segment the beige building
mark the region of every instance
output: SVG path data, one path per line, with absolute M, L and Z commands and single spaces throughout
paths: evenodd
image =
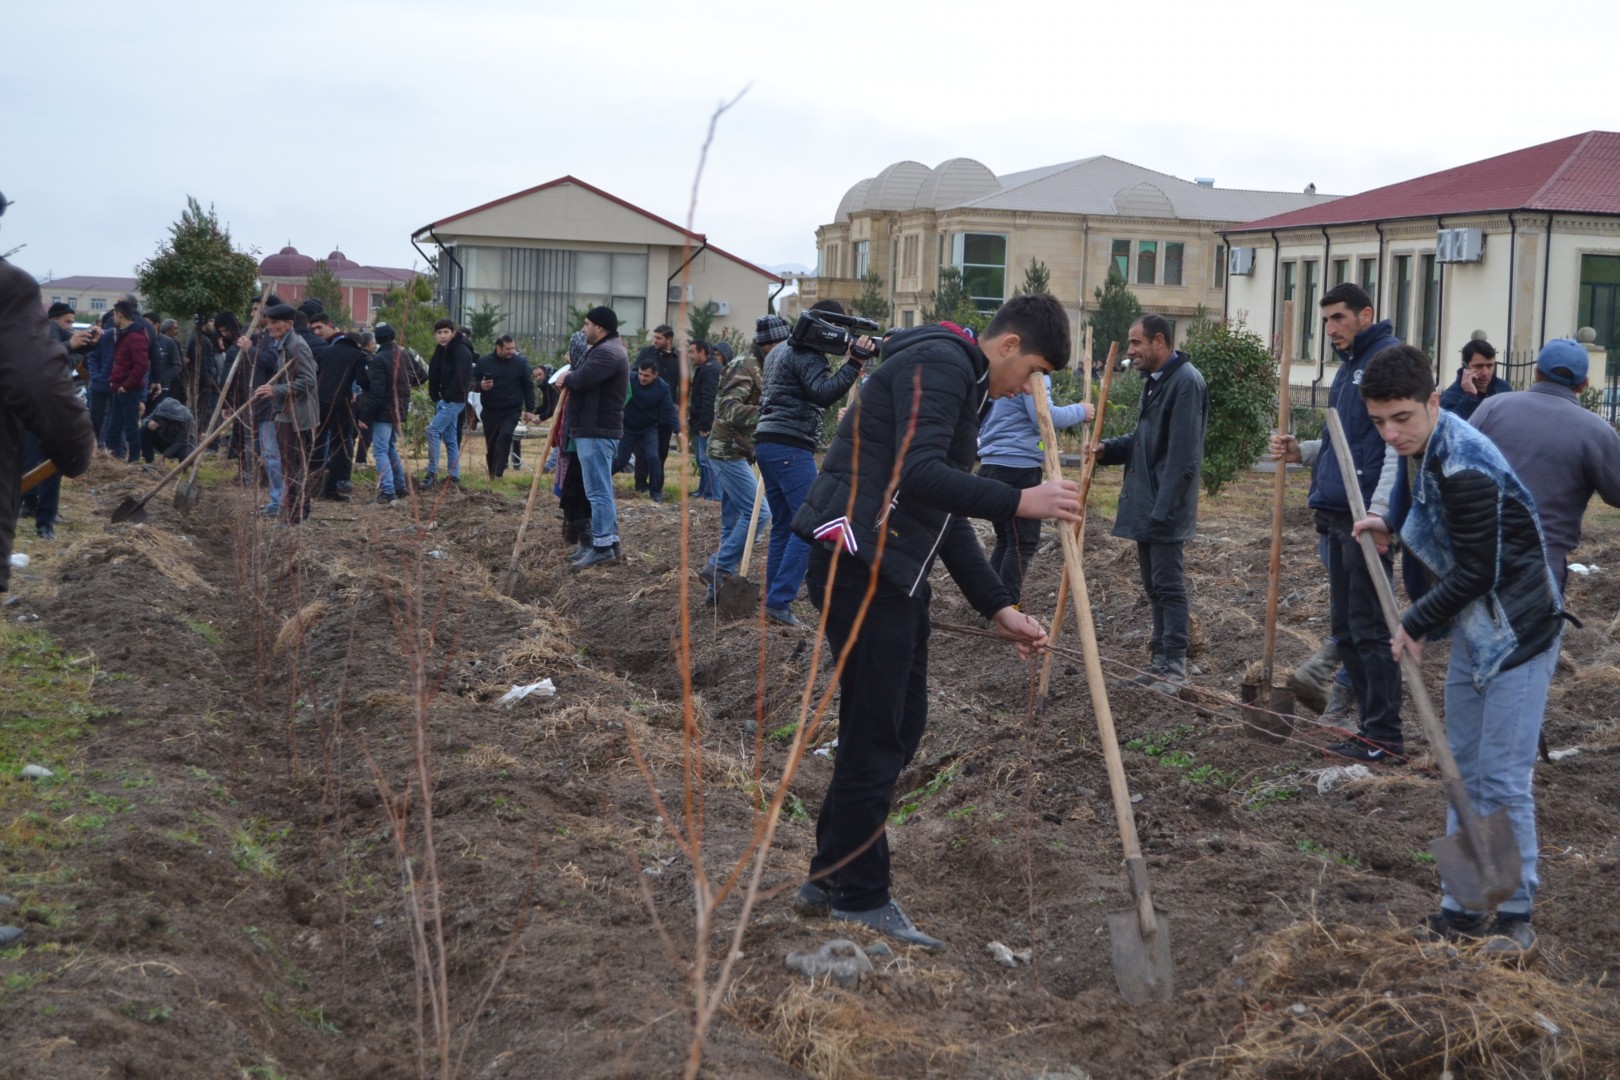
M 605 303 L 619 315 L 621 333 L 630 336 L 669 322 L 684 339 L 686 305 L 712 302 L 717 306 L 716 330 L 732 327 L 751 337 L 756 319 L 768 311 L 772 292 L 783 286 L 779 277 L 709 243 L 708 239 L 568 175 L 550 182 L 438 220 L 417 230 L 411 241 L 438 266 L 440 299 L 458 318 L 488 302 L 506 314 L 499 331 L 535 343 L 544 354 L 562 350 L 575 327 L 569 313 Z M 432 256 L 421 248 L 424 244 L 437 246 Z
M 119 296 L 136 291 L 137 283 L 135 277 L 113 277 L 77 275 L 39 282 L 41 308 L 46 311 L 55 302 L 65 303 L 74 308 L 77 320 L 85 322 L 98 322 L 106 312 L 110 312 Z
M 1398 336 L 1434 357 L 1442 386 L 1455 376 L 1463 346 L 1477 330 L 1512 359 L 1498 368 L 1521 386 L 1529 382 L 1535 352 L 1547 340 L 1592 328 L 1592 382 L 1603 383 L 1605 353 L 1620 343 L 1620 132 L 1587 132 L 1226 230 L 1231 252 L 1224 311 L 1263 333 L 1285 335 L 1295 358 L 1294 384 L 1328 383 L 1337 364 L 1319 329 L 1318 300 L 1335 283 L 1352 280 L 1368 290 L 1380 318 L 1390 319 Z M 1293 323 L 1282 327 L 1282 301 L 1295 300 Z
M 847 190 L 831 222 L 817 230 L 818 272 L 800 283 L 799 302 L 805 307 L 823 297 L 849 301 L 861 291 L 861 276 L 873 271 L 881 277 L 898 326 L 917 325 L 937 289 L 940 267 L 957 267 L 977 307 L 989 312 L 1016 291 L 1032 258 L 1047 265 L 1051 293 L 1064 303 L 1078 328 L 1095 306 L 1094 291 L 1105 282 L 1109 268 L 1118 267 L 1144 308 L 1176 320 L 1180 334 L 1200 307 L 1218 314 L 1224 295 L 1227 254 L 1221 230 L 1249 220 L 1330 202 L 1326 195 L 1220 189 L 1211 180 L 1187 181 L 1103 155 L 998 177 L 985 165 L 968 158 L 951 159 L 931 169 L 915 161 L 899 162 Z

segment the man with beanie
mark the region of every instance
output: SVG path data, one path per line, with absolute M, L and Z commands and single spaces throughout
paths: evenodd
M 503 335 L 494 342 L 493 352 L 476 361 L 472 374 L 472 385 L 479 387 L 481 403 L 480 423 L 485 434 L 487 472 L 493 480 L 503 475 L 511 461 L 513 437 L 520 418 L 534 411 L 536 399 L 532 368 L 519 354 L 512 335 Z
M 707 584 L 705 604 L 715 604 L 726 579 L 736 574 L 747 542 L 758 484 L 753 468 L 755 428 L 762 385 L 762 363 L 767 352 L 780 338 L 775 335 L 786 332 L 787 324 L 777 315 L 765 315 L 756 320 L 756 335 L 752 349 L 726 366 L 717 391 L 714 418 L 708 445 L 709 459 L 721 497 L 720 545 L 698 574 Z M 770 526 L 769 509 L 762 502 L 759 528 Z
M 788 605 L 796 598 L 804 579 L 809 547 L 793 530 L 793 519 L 816 477 L 815 453 L 821 440 L 824 410 L 843 398 L 861 375 L 862 363 L 850 358 L 834 373 L 825 355 L 814 347 L 794 345 L 784 323 L 781 340 L 765 358 L 758 423 L 755 432 L 756 456 L 771 511 L 772 528 L 766 574 L 765 609 L 769 619 L 793 628 L 801 625 Z M 810 310 L 844 314 L 843 306 L 833 299 L 816 303 Z M 870 346 L 870 339 L 861 338 L 862 346 Z
M 353 386 L 365 377 L 371 359 L 355 336 L 347 333 L 333 333 L 317 356 L 318 396 L 321 421 L 315 437 L 315 456 L 323 477 L 320 498 L 332 501 L 349 501 L 352 488 L 352 451 L 356 429 L 353 404 Z M 329 329 L 330 323 L 314 325 Z
M 322 301 L 314 297 L 306 297 L 295 308 L 294 330 L 310 349 L 313 356 L 317 356 L 325 344 L 325 340 L 315 328 L 316 317 L 326 319 Z
M 809 877 L 794 901 L 800 913 L 857 923 L 908 944 L 939 950 L 945 943 L 918 929 L 892 897 L 889 849 L 885 832 L 896 782 L 918 749 L 927 723 L 931 572 L 937 556 L 972 605 L 1027 657 L 1046 644 L 1046 631 L 1018 609 L 985 557 L 969 518 L 1078 519 L 1078 485 L 1059 479 L 1021 490 L 972 474 L 980 417 L 991 399 L 1028 392 L 1030 378 L 1065 367 L 1072 351 L 1068 315 L 1051 295 L 1015 296 L 1000 308 L 977 343 L 936 324 L 900 332 L 885 349 L 885 360 L 862 385 L 857 406 L 847 412 L 791 527 L 810 546 L 808 576 L 812 601 L 821 609 L 833 655 L 850 650 L 839 679 L 838 741 L 831 780 L 819 811 Z
M 591 546 L 569 563 L 573 569 L 583 569 L 614 560 L 618 556 L 620 542 L 612 480 L 612 466 L 616 447 L 623 433 L 623 414 L 629 379 L 627 350 L 618 335 L 618 319 L 613 309 L 599 305 L 587 313 L 583 328 L 589 348 L 583 360 L 568 371 L 561 386 L 569 392 L 565 415 L 568 433 L 576 448 L 584 487 L 591 506 Z
M 638 370 L 641 361 L 650 358 L 655 361 L 661 377 L 670 391 L 671 397 L 678 405 L 681 388 L 681 359 L 674 347 L 674 329 L 667 324 L 659 324 L 652 332 L 651 343 L 640 350 L 636 359 Z M 661 424 L 658 433 L 658 456 L 661 463 L 666 463 L 671 443 L 677 424 Z M 646 462 L 638 454 L 635 469 L 635 489 L 639 492 L 649 490 L 649 475 Z
M 397 441 L 408 413 L 411 384 L 408 357 L 396 343 L 395 329 L 388 323 L 380 323 L 373 329 L 378 350 L 369 357 L 365 391 L 356 410 L 358 428 L 368 432 L 380 482 L 376 502 L 387 505 L 410 495 L 405 472 L 398 450 Z
M 1580 543 L 1583 514 L 1592 495 L 1597 492 L 1609 506 L 1620 507 L 1620 434 L 1601 417 L 1581 406 L 1578 397 L 1588 386 L 1589 361 L 1587 347 L 1569 338 L 1548 342 L 1538 354 L 1533 385 L 1527 391 L 1490 397 L 1471 414 L 1470 422 L 1493 441 L 1534 498 L 1546 544 L 1549 565 L 1562 595 L 1567 580 L 1568 556 Z
M 436 321 L 434 331 L 437 344 L 429 364 L 429 397 L 435 404 L 435 412 L 427 429 L 428 468 L 423 480 L 424 487 L 431 487 L 437 480 L 440 445 L 444 448 L 449 483 L 459 485 L 459 446 L 461 426 L 476 357 L 467 341 L 456 333 L 455 323 L 445 317 Z
M 1390 650 L 1390 636 L 1366 562 L 1352 533 L 1347 484 L 1357 483 L 1371 515 L 1384 516 L 1400 465 L 1398 453 L 1384 443 L 1357 389 L 1370 361 L 1383 350 L 1400 344 L 1389 320 L 1377 320 L 1369 296 L 1359 286 L 1346 282 L 1332 287 L 1318 303 L 1325 331 L 1341 363 L 1329 392 L 1329 406 L 1339 413 L 1357 470 L 1356 477 L 1343 477 L 1329 437 L 1302 443 L 1284 432 L 1272 436 L 1269 449 L 1278 460 L 1314 466 L 1308 504 L 1315 512 L 1316 531 L 1327 536 L 1331 634 L 1355 691 L 1360 721 L 1358 735 L 1326 748 L 1327 755 L 1364 763 L 1398 763 L 1404 760 L 1404 734 L 1400 715 L 1402 674 Z M 1386 559 L 1384 571 L 1388 575 L 1392 564 Z

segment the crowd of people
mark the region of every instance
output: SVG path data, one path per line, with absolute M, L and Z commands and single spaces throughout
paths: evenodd
M 632 364 L 612 308 L 591 308 L 558 370 L 532 365 L 508 335 L 479 357 L 465 328 L 441 319 L 428 363 L 405 348 L 387 323 L 364 332 L 337 326 L 317 301 L 254 303 L 245 328 L 230 311 L 199 321 L 183 345 L 179 326 L 121 298 L 101 327 L 74 331 L 71 310 L 19 315 L 26 276 L 0 263 L 0 365 L 46 369 L 47 380 L 18 378 L 0 430 L 0 507 L 23 466 L 50 459 L 65 476 L 83 471 L 93 444 L 126 461 L 188 455 L 213 416 L 230 409 L 228 455 L 239 462 L 239 479 L 269 491 L 261 513 L 297 525 L 314 499 L 351 499 L 355 464 L 371 455 L 381 504 L 439 484 L 458 485 L 467 433 L 482 428 L 488 475 L 501 477 L 519 452 L 520 423 L 553 420 L 554 483 L 576 571 L 619 561 L 623 542 L 613 476 L 634 466 L 636 489 L 662 502 L 672 438 L 684 428 L 699 472 L 694 497 L 720 502 L 719 542 L 699 569 L 711 605 L 736 577 L 752 528 L 770 537 L 759 589 L 764 616 L 786 629 L 803 626 L 793 608 L 805 587 L 834 648 L 851 650 L 840 680 L 838 744 L 799 910 L 864 925 L 913 945 L 943 947 L 913 923 L 892 896 L 885 826 L 897 781 L 926 731 L 932 569 L 939 560 L 975 609 L 1026 656 L 1046 646 L 1046 630 L 1021 607 L 1022 588 L 1045 520 L 1078 521 L 1077 485 L 1042 476 L 1042 436 L 1029 390 L 1070 362 L 1069 316 L 1051 295 L 1020 295 L 1004 303 L 980 335 L 945 322 L 852 341 L 840 364 L 775 313 L 758 317 L 750 349 L 694 340 L 679 354 L 671 327 L 659 325 Z M 1294 676 L 1303 696 L 1330 706 L 1356 730 L 1324 751 L 1338 761 L 1391 766 L 1405 761 L 1400 662 L 1442 636 L 1452 640 L 1445 696 L 1448 736 L 1478 811 L 1507 808 L 1524 868 L 1518 890 L 1493 912 L 1469 910 L 1447 889 L 1427 929 L 1441 938 L 1486 937 L 1491 950 L 1524 957 L 1537 947 L 1529 919 L 1538 882 L 1531 770 L 1562 631 L 1567 563 L 1592 494 L 1620 507 L 1620 434 L 1578 402 L 1587 380 L 1587 349 L 1568 339 L 1545 344 L 1530 389 L 1516 392 L 1494 373 L 1495 349 L 1470 341 L 1455 383 L 1441 393 L 1429 357 L 1399 341 L 1358 285 L 1338 284 L 1320 300 L 1320 318 L 1340 362 L 1328 399 L 1343 426 L 1355 475 L 1344 475 L 1330 441 L 1273 435 L 1271 454 L 1311 468 L 1312 536 L 1327 574 L 1330 639 Z M 1190 604 L 1182 552 L 1195 533 L 1210 401 L 1203 375 L 1174 341 L 1174 324 L 1150 312 L 1131 325 L 1126 356 L 1145 377 L 1134 431 L 1085 447 L 1100 465 L 1125 469 L 1112 533 L 1134 542 L 1150 619 L 1148 666 L 1134 682 L 1173 695 L 1199 674 L 1188 662 Z M 1398 548 L 1410 605 L 1391 634 L 1357 538 L 1372 534 L 1392 580 Z M 431 404 L 425 474 L 407 477 L 399 446 L 414 387 L 425 383 Z M 29 493 L 40 537 L 52 535 L 57 494 L 46 484 Z M 1093 418 L 1085 402 L 1052 410 L 1059 428 Z M 88 384 L 88 409 L 73 396 L 68 357 L 79 360 Z M 850 399 L 821 458 L 826 411 Z M 988 557 L 969 520 L 989 521 L 996 541 Z M 9 550 L 13 521 L 0 514 L 0 550 Z M 843 310 L 826 300 L 800 318 Z

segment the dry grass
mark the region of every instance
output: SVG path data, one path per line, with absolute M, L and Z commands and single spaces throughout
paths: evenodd
M 306 605 L 285 621 L 276 637 L 272 649 L 273 654 L 280 654 L 293 645 L 302 640 L 320 618 L 324 616 L 327 610 L 327 606 L 324 600 L 316 600 Z
M 520 768 L 522 764 L 521 760 L 497 746 L 491 745 L 480 745 L 470 750 L 461 759 L 465 764 L 476 769 L 494 771 Z
M 217 588 L 198 573 L 194 563 L 197 553 L 189 539 L 172 534 L 165 529 L 146 525 L 125 525 L 78 540 L 63 552 L 62 563 L 66 565 L 82 561 L 115 564 L 137 556 L 181 590 L 196 590 L 209 595 L 217 595 Z
M 893 1055 L 901 1053 L 914 1064 L 917 1054 L 931 1059 L 928 1075 L 950 1075 L 949 1062 L 965 1053 L 966 1047 L 941 1040 L 939 1032 L 923 1032 L 896 1018 L 888 1008 L 874 1004 L 872 997 L 807 982 L 794 984 L 753 1024 L 785 1062 L 820 1080 L 869 1080 L 906 1074 L 896 1070 Z M 740 1010 L 736 1003 L 730 1007 L 735 1016 Z M 749 1017 L 738 1016 L 746 1024 Z
M 1248 983 L 1247 1018 L 1233 1041 L 1171 1072 L 1170 1077 L 1219 1076 L 1226 1080 L 1276 1080 L 1306 1077 L 1339 1080 L 1430 1080 L 1445 1073 L 1472 1078 L 1565 1078 L 1611 1076 L 1620 1065 L 1620 1010 L 1610 989 L 1561 984 L 1540 968 L 1492 962 L 1476 946 L 1462 949 L 1416 941 L 1401 930 L 1324 925 L 1313 918 L 1272 935 L 1234 965 L 1233 972 Z
M 504 672 L 516 672 L 527 677 L 536 672 L 543 674 L 549 669 L 565 664 L 571 667 L 578 667 L 577 648 L 573 643 L 579 636 L 576 627 L 555 615 L 534 619 L 515 644 L 500 657 L 497 668 Z

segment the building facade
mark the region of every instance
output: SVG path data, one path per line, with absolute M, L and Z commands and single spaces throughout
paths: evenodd
M 661 323 L 670 323 L 684 338 L 690 305 L 714 304 L 713 333 L 732 327 L 751 337 L 756 318 L 770 310 L 770 297 L 784 283 L 776 275 L 717 247 L 706 238 L 568 175 L 547 183 L 438 220 L 417 230 L 411 241 L 438 266 L 439 300 L 460 316 L 487 303 L 504 313 L 499 329 L 550 355 L 563 350 L 583 311 L 604 303 L 617 313 L 622 334 L 633 337 Z
M 1295 360 L 1294 384 L 1330 380 L 1335 357 L 1320 331 L 1318 303 L 1325 290 L 1342 281 L 1358 282 L 1372 296 L 1378 317 L 1391 319 L 1397 336 L 1434 357 L 1439 379 L 1447 383 L 1460 364 L 1460 350 L 1477 331 L 1512 356 L 1529 357 L 1547 340 L 1592 328 L 1592 382 L 1603 383 L 1606 352 L 1620 344 L 1620 132 L 1587 132 L 1226 230 L 1231 263 L 1223 312 L 1287 343 Z M 1282 325 L 1282 304 L 1294 300 L 1292 324 Z M 1529 364 L 1519 364 L 1521 378 L 1529 378 Z
M 341 250 L 333 250 L 324 260 L 328 269 L 340 283 L 343 302 L 357 326 L 368 326 L 373 323 L 389 289 L 404 286 L 419 274 L 416 270 L 361 265 L 347 258 Z M 261 287 L 267 283 L 285 303 L 296 305 L 305 297 L 308 276 L 315 271 L 317 259 L 301 253 L 290 244 L 261 261 L 259 269 Z
M 1032 259 L 1046 265 L 1050 290 L 1069 310 L 1076 327 L 1090 314 L 1111 267 L 1119 269 L 1145 310 L 1161 312 L 1177 323 L 1179 338 L 1198 311 L 1221 312 L 1228 259 L 1222 229 L 1251 219 L 1330 202 L 1328 195 L 1219 189 L 1212 180 L 1187 181 L 1109 157 L 1099 156 L 998 177 L 982 163 L 966 158 L 951 159 L 932 169 L 913 161 L 899 162 L 848 189 L 830 223 L 817 229 L 818 273 L 799 284 L 802 307 L 823 298 L 851 301 L 861 292 L 863 275 L 877 273 L 892 307 L 895 326 L 919 324 L 938 290 L 941 267 L 956 267 L 976 307 L 989 312 L 1017 290 Z
M 39 282 L 41 308 L 46 311 L 54 303 L 65 303 L 74 308 L 78 321 L 97 322 L 110 311 L 119 296 L 136 291 L 137 279 L 133 277 L 120 277 L 77 275 Z

